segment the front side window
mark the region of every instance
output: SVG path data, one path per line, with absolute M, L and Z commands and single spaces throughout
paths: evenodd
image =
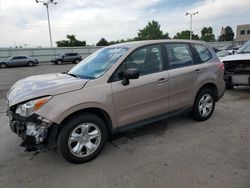
M 201 61 L 204 62 L 205 62 L 212 58 L 212 54 L 210 52 L 204 45 L 198 44 L 194 44 L 194 46 L 193 44 L 194 48 L 198 54 L 200 58 Z
M 73 74 L 81 78 L 89 79 L 93 79 L 97 78 L 101 76 L 107 71 L 108 71 L 110 67 L 114 64 L 127 52 L 129 48 L 127 47 L 107 47 L 99 50 L 94 53 L 86 58 L 79 64 L 74 67 L 67 73 L 72 74 Z
M 140 75 L 144 75 L 153 73 L 157 72 L 162 71 L 162 61 L 161 46 L 159 45 L 154 45 L 152 46 L 141 48 L 135 51 L 126 59 L 125 64 L 127 69 L 132 68 L 138 68 L 140 73 Z
M 169 63 L 169 69 L 173 69 L 178 68 L 189 66 L 194 64 L 194 62 L 193 58 L 192 53 L 188 45 L 183 43 L 179 43 L 173 44 L 175 43 L 171 43 L 169 44 L 165 44 L 167 51 Z
M 141 76 L 154 73 L 159 72 L 163 70 L 163 63 L 162 56 L 161 45 L 152 45 L 150 46 L 142 47 L 132 52 L 120 66 L 116 71 L 113 76 L 113 81 L 117 81 L 122 79 L 121 77 L 121 73 L 127 69 L 136 68 L 139 70 Z

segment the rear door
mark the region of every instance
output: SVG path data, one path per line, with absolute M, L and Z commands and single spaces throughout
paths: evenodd
M 162 47 L 159 43 L 154 45 L 151 45 L 140 48 L 131 53 L 116 71 L 113 76 L 112 88 L 114 105 L 116 110 L 116 114 L 118 126 L 126 125 L 150 118 L 162 114 L 167 113 L 168 109 L 169 83 L 168 83 L 169 75 L 165 68 L 164 63 L 162 51 Z M 121 80 L 120 73 L 129 68 L 135 68 L 139 69 L 140 73 L 140 79 L 130 80 L 130 84 L 126 86 L 122 85 Z
M 168 56 L 169 70 L 169 77 L 170 75 L 169 84 L 170 89 L 169 106 L 169 111 L 173 111 L 180 110 L 183 108 L 193 105 L 193 99 L 195 92 L 196 81 L 199 75 L 202 71 L 200 66 L 201 65 L 197 64 L 193 51 L 187 43 L 165 43 L 165 48 Z
M 19 65 L 22 66 L 26 66 L 27 64 L 27 62 L 28 60 L 26 56 L 19 56 Z

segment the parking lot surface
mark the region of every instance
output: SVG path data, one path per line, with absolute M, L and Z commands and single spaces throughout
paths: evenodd
M 180 116 L 148 125 L 142 128 L 134 130 L 118 135 L 111 141 L 106 146 L 101 154 L 94 160 L 86 164 L 76 165 L 67 162 L 56 152 L 40 153 L 36 155 L 32 153 L 25 153 L 19 145 L 20 141 L 15 134 L 10 131 L 8 122 L 8 118 L 5 114 L 6 107 L 5 100 L 6 93 L 13 83 L 22 78 L 33 75 L 56 72 L 64 72 L 74 65 L 63 65 L 59 66 L 48 64 L 41 64 L 41 65 L 29 68 L 24 67 L 20 68 L 0 69 L 0 187 L 95 187 L 105 187 L 109 188 L 116 187 L 187 187 L 250 188 L 250 87 L 241 87 L 226 92 L 224 97 L 217 105 L 214 114 L 211 119 L 205 122 L 196 122 L 184 114 Z

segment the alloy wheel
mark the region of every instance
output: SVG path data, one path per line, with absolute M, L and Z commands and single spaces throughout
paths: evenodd
M 76 156 L 79 157 L 86 157 L 90 155 L 96 151 L 100 144 L 101 140 L 101 132 L 98 126 L 92 123 L 83 123 L 75 128 L 71 133 L 69 136 L 68 141 L 68 147 L 71 153 Z

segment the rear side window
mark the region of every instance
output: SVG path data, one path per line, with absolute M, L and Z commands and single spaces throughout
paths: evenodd
M 167 52 L 169 63 L 169 68 L 172 69 L 184 67 L 189 66 L 194 64 L 193 56 L 191 50 L 187 44 L 183 43 L 179 43 L 174 44 L 172 43 L 170 44 L 165 44 L 166 50 L 167 48 Z
M 194 44 L 194 48 L 199 56 L 201 61 L 201 62 L 205 62 L 212 58 L 212 55 L 208 49 L 204 45 L 198 44 Z

